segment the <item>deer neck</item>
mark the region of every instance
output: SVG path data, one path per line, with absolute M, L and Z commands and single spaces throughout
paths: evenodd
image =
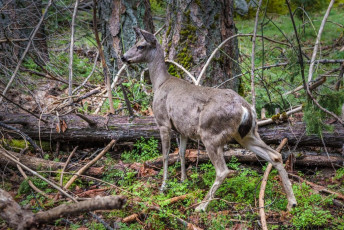
M 152 82 L 153 87 L 153 91 L 156 91 L 170 76 L 167 70 L 166 64 L 165 63 L 164 54 L 162 48 L 158 45 L 156 54 L 154 57 L 153 61 L 149 62 L 148 65 L 149 73 L 151 82 Z

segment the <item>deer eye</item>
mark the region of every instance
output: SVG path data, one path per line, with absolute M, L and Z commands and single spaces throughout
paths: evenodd
M 137 49 L 140 50 L 144 49 L 144 46 L 137 46 Z

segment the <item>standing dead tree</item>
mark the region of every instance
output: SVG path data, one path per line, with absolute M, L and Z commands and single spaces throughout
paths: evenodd
M 75 22 L 78 8 L 79 2 L 79 0 L 76 0 L 72 17 L 71 30 L 71 37 L 69 55 L 69 63 L 68 70 L 69 68 L 68 92 L 68 96 L 71 97 L 72 95 L 72 91 L 73 83 L 72 85 L 73 79 L 73 62 L 74 46 L 74 42 L 75 26 Z M 69 98 L 69 102 L 72 102 L 72 98 Z

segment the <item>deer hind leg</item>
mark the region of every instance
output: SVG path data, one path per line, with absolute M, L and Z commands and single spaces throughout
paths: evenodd
M 166 184 L 168 176 L 168 162 L 170 147 L 170 128 L 163 126 L 161 126 L 160 129 L 160 134 L 162 143 L 163 161 L 163 179 L 160 191 L 164 191 L 166 187 Z
M 181 164 L 181 180 L 182 182 L 186 179 L 186 175 L 185 158 L 185 154 L 187 142 L 188 138 L 182 135 L 180 135 L 180 147 L 179 152 Z
M 260 139 L 259 135 L 255 135 L 254 133 L 250 133 L 242 139 L 236 137 L 236 139 L 241 145 L 250 150 L 265 160 L 271 163 L 276 169 L 281 177 L 284 190 L 286 192 L 288 203 L 288 210 L 296 206 L 297 204 L 288 175 L 284 167 L 282 162 L 282 158 L 280 153 L 274 150 L 267 145 Z
M 196 207 L 195 211 L 199 212 L 204 211 L 205 211 L 209 203 L 214 197 L 216 191 L 220 186 L 231 171 L 228 168 L 225 162 L 225 160 L 223 154 L 223 146 L 217 147 L 217 148 L 211 145 L 209 145 L 205 144 L 209 157 L 215 168 L 216 172 L 216 178 L 212 186 L 205 197 L 203 201 L 200 205 Z

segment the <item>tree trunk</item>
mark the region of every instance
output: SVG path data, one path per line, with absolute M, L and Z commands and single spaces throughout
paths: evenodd
M 233 0 L 207 1 L 208 0 L 193 1 L 185 1 L 171 0 L 167 10 L 167 31 L 164 37 L 163 43 L 166 53 L 166 57 L 175 61 L 182 65 L 193 74 L 198 76 L 205 62 L 214 49 L 224 40 L 229 37 L 236 34 L 236 28 L 233 19 Z M 232 77 L 240 73 L 240 68 L 238 64 L 238 59 L 239 53 L 237 39 L 233 39 L 225 45 L 212 61 L 206 72 L 206 74 L 201 81 L 201 85 L 208 86 L 215 86 L 220 84 Z M 236 78 L 220 86 L 223 88 L 230 88 L 238 91 L 239 80 Z M 179 77 L 183 74 L 175 66 L 169 65 L 169 72 L 173 75 Z
M 101 25 L 101 31 L 103 42 L 103 47 L 106 61 L 112 76 L 115 75 L 123 64 L 120 58 L 123 53 L 135 44 L 137 37 L 132 27 L 138 27 L 146 30 L 150 32 L 154 32 L 154 27 L 151 12 L 149 0 L 131 0 L 125 1 L 115 0 L 111 1 L 107 0 L 102 0 L 98 2 L 99 10 L 99 17 Z M 132 76 L 135 76 L 135 71 L 132 69 L 134 71 Z M 136 73 L 137 76 L 140 73 Z
M 111 116 L 108 117 L 85 115 L 88 121 L 74 114 L 70 114 L 60 118 L 60 122 L 65 121 L 66 127 L 66 131 L 58 133 L 56 129 L 57 122 L 55 116 L 47 115 L 41 117 L 49 122 L 48 124 L 40 123 L 40 130 L 38 127 L 38 120 L 31 115 L 23 114 L 8 114 L 0 113 L 0 121 L 6 124 L 13 125 L 17 124 L 19 129 L 33 139 L 39 140 L 39 135 L 42 140 L 57 142 L 72 142 L 82 144 L 108 143 L 113 139 L 120 141 L 129 141 L 138 139 L 142 137 L 147 138 L 154 137 L 160 140 L 160 134 L 153 117 L 136 117 L 131 121 L 129 117 Z M 302 122 L 295 122 L 294 124 L 284 123 L 286 124 L 264 126 L 259 128 L 259 133 L 262 139 L 268 144 L 278 144 L 284 138 L 288 138 L 288 145 L 309 146 L 323 146 L 321 138 L 316 135 L 305 135 L 305 124 Z M 334 124 L 334 132 L 324 132 L 323 139 L 327 147 L 342 148 L 344 137 L 344 127 L 339 124 Z

